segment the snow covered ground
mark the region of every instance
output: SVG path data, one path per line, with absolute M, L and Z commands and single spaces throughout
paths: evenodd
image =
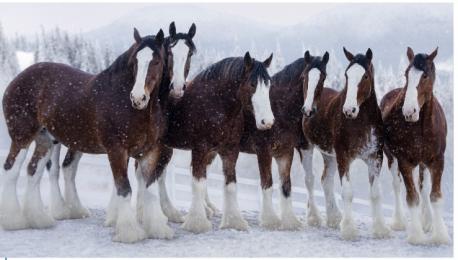
M 59 221 L 54 228 L 45 230 L 0 231 L 0 256 L 15 257 L 34 257 L 43 256 L 66 257 L 106 257 L 209 256 L 284 256 L 321 257 L 359 256 L 436 257 L 453 256 L 453 246 L 413 246 L 406 243 L 406 232 L 393 232 L 393 237 L 384 241 L 371 238 L 371 219 L 366 210 L 355 208 L 355 218 L 361 234 L 357 241 L 351 242 L 341 240 L 338 231 L 324 227 L 316 228 L 304 226 L 303 230 L 294 232 L 284 231 L 268 231 L 259 227 L 257 219 L 258 207 L 253 206 L 243 198 L 249 194 L 240 189 L 239 198 L 244 216 L 250 224 L 250 230 L 246 232 L 218 229 L 221 216 L 220 212 L 212 219 L 213 231 L 197 235 L 185 231 L 177 224 L 171 224 L 175 232 L 175 239 L 167 241 L 150 239 L 131 245 L 112 242 L 113 229 L 104 227 L 105 209 L 111 193 L 112 178 L 105 155 L 95 156 L 84 155 L 76 180 L 83 204 L 90 208 L 91 215 L 88 219 Z M 174 194 L 177 204 L 184 214 L 189 207 L 189 196 Z M 221 183 L 209 183 L 215 189 L 211 198 L 221 209 L 221 192 Z M 42 193 L 45 204 L 49 204 L 49 190 L 47 174 L 44 175 L 42 183 Z M 18 194 L 23 195 L 26 181 L 23 169 L 19 182 Z M 453 220 L 451 214 L 445 214 L 449 234 L 453 235 Z M 186 155 L 179 153 L 174 163 L 178 165 L 187 164 Z M 136 185 L 133 173 L 133 163 L 130 163 L 129 175 L 135 192 Z M 241 164 L 237 166 L 240 171 L 251 160 L 242 156 Z M 302 219 L 306 211 L 296 207 L 296 212 Z M 385 210 L 388 222 L 391 214 L 390 210 Z M 217 161 L 210 170 L 220 167 Z M 0 161 L 4 160 L 5 153 L 0 153 Z M 186 187 L 186 183 L 174 186 L 177 191 L 181 185 Z M 174 182 L 180 182 L 176 175 Z M 255 197 L 260 194 L 250 195 Z

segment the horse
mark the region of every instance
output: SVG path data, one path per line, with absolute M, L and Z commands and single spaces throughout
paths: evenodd
M 400 177 L 404 180 L 406 191 L 406 199 L 410 214 L 411 221 L 408 230 L 408 242 L 414 244 L 422 244 L 427 242 L 424 231 L 432 231 L 431 242 L 435 244 L 449 244 L 450 240 L 442 216 L 442 200 L 441 181 L 444 165 L 444 154 L 446 146 L 447 124 L 443 109 L 433 93 L 433 87 L 436 77 L 434 60 L 438 52 L 437 48 L 429 54 L 414 54 L 412 49 L 408 46 L 407 53 L 409 64 L 405 72 L 406 82 L 403 88 L 396 88 L 387 93 L 383 98 L 380 105 L 383 115 L 385 142 L 384 150 L 388 159 L 388 163 L 393 179 L 393 186 L 395 194 L 395 209 L 392 227 L 399 230 L 405 228 L 404 214 L 401 209 L 400 190 Z M 419 185 L 421 197 L 423 218 L 420 217 L 420 199 L 414 183 L 413 169 L 419 165 L 420 178 Z M 432 184 L 430 193 L 423 182 L 428 182 L 431 177 Z
M 162 81 L 160 87 L 159 97 L 160 103 L 165 120 L 167 120 L 167 112 L 169 96 L 174 99 L 180 98 L 185 90 L 191 62 L 192 55 L 197 51 L 193 39 L 196 32 L 196 26 L 193 22 L 187 33 L 177 33 L 175 24 L 173 21 L 169 26 L 169 36 L 164 39 L 164 47 L 166 55 L 163 71 Z M 58 183 L 59 174 L 60 144 L 54 147 L 51 159 L 47 166 L 50 173 L 51 205 L 51 212 L 55 219 L 79 218 L 83 218 L 89 215 L 87 211 L 82 205 L 76 190 L 75 179 L 78 163 L 82 156 L 80 151 L 69 149 L 66 154 L 62 164 L 65 181 L 65 201 L 62 197 Z M 166 191 L 165 182 L 164 178 L 160 178 L 159 183 L 161 208 L 169 221 L 179 223 L 184 221 L 180 213 L 172 204 Z M 109 206 L 108 211 L 106 225 L 110 226 L 114 224 L 115 216 L 113 207 Z M 141 203 L 136 205 L 141 206 L 142 198 L 136 199 Z M 141 212 L 137 212 L 137 216 L 141 216 Z M 140 191 L 139 195 L 143 194 Z
M 294 150 L 306 150 L 307 146 L 302 130 L 302 117 L 301 108 L 303 104 L 303 85 L 302 78 L 310 72 L 314 76 L 313 84 L 323 84 L 326 73 L 326 66 L 330 55 L 326 52 L 323 57 L 311 57 L 308 51 L 304 54 L 304 58 L 300 58 L 288 65 L 272 77 L 271 86 L 269 94 L 275 123 L 270 130 L 258 130 L 255 123 L 255 119 L 250 111 L 244 110 L 244 128 L 239 151 L 257 155 L 262 191 L 262 205 L 259 220 L 262 227 L 269 229 L 297 230 L 303 226 L 294 214 L 292 206 L 290 173 Z M 272 205 L 272 176 L 271 171 L 272 157 L 276 159 L 281 182 L 281 220 L 276 214 Z M 308 216 L 309 223 L 316 225 L 318 214 Z M 314 205 L 309 205 L 314 209 Z
M 191 150 L 192 160 L 191 164 L 192 172 L 192 198 L 191 207 L 182 226 L 185 230 L 195 233 L 202 233 L 211 230 L 212 224 L 208 219 L 216 209 L 209 201 L 206 186 L 206 167 L 218 153 L 222 159 L 225 181 L 223 215 L 220 225 L 221 229 L 230 228 L 238 230 L 248 230 L 248 224 L 240 214 L 237 198 L 235 167 L 239 152 L 240 141 L 243 133 L 244 115 L 243 111 L 247 110 L 254 114 L 257 129 L 269 130 L 274 123 L 274 117 L 270 106 L 269 95 L 271 79 L 267 71 L 274 55 L 270 55 L 263 63 L 253 59 L 248 51 L 244 57 L 234 57 L 226 58 L 210 66 L 200 73 L 189 83 L 184 95 L 177 103 L 170 106 L 169 128 L 164 140 L 164 144 L 157 168 L 149 178 L 147 182 L 151 182 L 161 177 L 173 154 L 172 148 Z
M 374 68 L 372 64 L 373 55 L 370 48 L 363 54 L 354 55 L 343 47 L 344 54 L 349 63 L 345 71 L 345 85 L 343 90 L 339 92 L 319 85 L 317 89 L 309 91 L 308 84 L 304 84 L 304 106 L 303 129 L 305 137 L 311 143 L 310 150 L 316 147 L 321 151 L 325 165 L 322 177 L 322 184 L 326 199 L 326 206 L 328 223 L 340 223 L 341 237 L 346 240 L 352 240 L 358 237 L 358 231 L 354 223 L 351 206 L 353 195 L 349 169 L 352 162 L 357 158 L 362 159 L 368 167 L 373 224 L 373 233 L 375 237 L 380 238 L 389 236 L 390 230 L 386 225 L 382 214 L 380 189 L 380 172 L 383 160 L 383 127 L 382 116 L 377 101 L 374 83 Z M 342 216 L 335 202 L 333 181 L 336 167 L 338 171 L 342 188 L 343 212 Z M 312 169 L 312 160 L 306 160 L 308 169 Z M 315 197 L 311 195 L 308 203 Z M 310 170 L 305 174 L 313 174 Z M 309 193 L 313 193 L 313 189 L 309 189 Z M 312 150 L 307 153 L 312 154 Z
M 132 190 L 127 175 L 127 165 L 129 157 L 135 158 L 139 163 L 139 168 L 144 174 L 156 166 L 158 142 L 166 129 L 158 99 L 165 59 L 165 51 L 163 46 L 164 34 L 161 29 L 156 36 L 141 37 L 137 29 L 134 29 L 134 44 L 114 61 L 107 69 L 96 75 L 92 75 L 63 64 L 45 62 L 32 65 L 16 77 L 8 86 L 3 98 L 3 106 L 8 128 L 12 141 L 9 154 L 4 165 L 6 178 L 1 204 L 4 214 L 2 225 L 5 229 L 32 228 L 46 228 L 54 225 L 54 220 L 44 211 L 39 186 L 41 177 L 52 152 L 52 137 L 71 149 L 86 153 L 107 154 L 109 159 L 116 188 L 116 197 L 117 205 L 114 241 L 125 242 L 134 242 L 149 237 L 161 237 L 170 238 L 174 233 L 167 225 L 167 218 L 155 206 L 157 199 L 151 195 L 147 204 L 149 214 L 141 227 L 137 221 L 130 204 Z M 17 200 L 16 187 L 17 178 L 28 148 L 33 140 L 37 147 L 28 166 L 28 181 L 22 218 Z

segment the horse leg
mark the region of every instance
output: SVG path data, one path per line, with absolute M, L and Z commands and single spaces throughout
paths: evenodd
M 64 178 L 65 184 L 65 199 L 67 206 L 70 211 L 69 218 L 74 219 L 85 218 L 89 216 L 89 211 L 83 207 L 80 201 L 77 191 L 75 181 L 76 174 L 79 162 L 82 156 L 81 152 L 68 149 L 62 165 L 63 169 Z
M 21 168 L 23 164 L 27 154 L 29 144 L 22 146 L 13 140 L 10 146 L 10 150 L 4 165 L 4 180 L 0 205 L 1 212 L 0 217 L 0 223 L 4 230 L 14 230 L 27 228 L 28 226 L 27 222 L 23 216 L 17 196 L 17 183 Z
M 145 238 L 145 233 L 137 221 L 133 210 L 131 206 L 131 200 L 132 190 L 127 175 L 128 155 L 126 150 L 116 145 L 116 148 L 108 151 L 108 156 L 113 174 L 116 189 L 117 217 L 115 224 L 115 234 L 112 240 L 117 242 L 132 243 L 141 240 Z
M 406 199 L 410 214 L 410 221 L 409 226 L 407 231 L 408 235 L 407 239 L 409 243 L 414 244 L 425 244 L 426 240 L 425 234 L 422 228 L 420 215 L 419 202 L 419 197 L 417 192 L 415 186 L 413 178 L 413 172 L 414 166 L 407 162 L 403 160 L 398 159 L 399 169 L 403 177 L 404 182 L 406 189 Z
M 155 171 L 158 173 L 159 177 L 158 181 L 160 202 L 162 210 L 167 217 L 169 221 L 176 223 L 183 223 L 184 219 L 181 213 L 175 208 L 170 199 L 167 192 L 166 183 L 166 174 L 165 170 L 171 159 L 173 154 L 173 149 L 163 147 L 163 148 L 160 152 L 160 156 L 158 164 Z
M 277 229 L 280 225 L 280 220 L 275 211 L 273 207 L 272 198 L 273 189 L 272 186 L 272 172 L 271 168 L 272 162 L 272 155 L 269 149 L 262 148 L 257 151 L 258 164 L 260 173 L 261 180 L 262 194 L 262 205 L 261 212 L 259 220 L 261 226 L 267 229 Z
M 373 233 L 375 238 L 386 238 L 390 236 L 390 229 L 386 226 L 383 214 L 381 198 L 380 189 L 381 191 L 380 178 L 380 173 L 383 161 L 383 154 L 375 155 L 367 160 L 366 161 L 368 168 L 368 172 L 370 188 L 371 207 L 372 211 L 373 225 Z
M 331 228 L 338 228 L 342 218 L 342 215 L 339 209 L 335 198 L 334 185 L 335 174 L 337 170 L 337 162 L 335 157 L 322 154 L 324 165 L 323 174 L 321 178 L 321 182 L 324 192 L 326 203 L 327 226 Z
M 280 157 L 275 157 L 278 167 L 278 171 L 280 176 L 281 184 L 281 194 L 280 198 L 281 214 L 281 222 L 280 229 L 285 230 L 297 230 L 301 228 L 302 224 L 297 218 L 294 213 L 292 205 L 291 192 L 291 186 L 290 173 L 294 150 L 292 149 L 285 154 Z
M 168 218 L 164 214 L 161 207 L 158 181 L 158 177 L 156 169 L 161 153 L 160 147 L 156 146 L 155 148 L 148 152 L 141 158 L 137 160 L 137 178 L 141 178 L 145 180 L 138 183 L 144 187 L 139 189 L 144 194 L 140 197 L 144 198 L 142 213 L 142 221 L 141 223 L 146 234 L 149 238 L 166 239 L 172 239 L 174 232 L 167 224 Z
M 352 214 L 352 206 L 353 194 L 351 181 L 349 171 L 350 166 L 351 162 L 348 158 L 344 157 L 337 153 L 337 158 L 336 156 L 338 167 L 339 175 L 342 187 L 343 213 L 342 219 L 340 225 L 340 229 L 342 238 L 346 240 L 352 240 L 356 239 L 359 233 L 355 225 L 354 220 Z
M 432 233 L 431 242 L 435 244 L 450 244 L 450 239 L 443 219 L 442 212 L 443 202 L 442 198 L 441 185 L 441 178 L 443 173 L 444 163 L 444 158 L 439 158 L 432 163 L 429 167 L 431 173 L 432 181 L 432 188 L 430 196 L 433 213 Z
M 421 198 L 420 203 L 422 214 L 422 219 L 421 217 L 423 229 L 426 233 L 427 232 L 431 231 L 432 225 L 432 213 L 430 200 L 431 184 L 431 177 L 429 171 L 424 164 L 420 164 L 419 169 L 419 186 Z
M 309 149 L 305 150 L 302 150 L 302 165 L 304 169 L 305 173 L 305 183 L 308 193 L 308 204 L 307 221 L 308 225 L 313 226 L 320 226 L 322 221 L 318 210 L 315 203 L 314 191 L 314 187 L 315 177 L 313 171 L 313 146 L 310 145 Z
M 117 194 L 116 185 L 113 183 L 112 193 L 110 199 L 106 212 L 106 218 L 104 224 L 106 227 L 115 226 L 116 224 L 118 208 L 118 198 Z M 137 215 L 138 213 L 138 207 L 137 209 Z M 138 200 L 137 198 L 137 202 L 138 204 Z
M 204 204 L 207 216 L 208 219 L 212 218 L 218 211 L 217 207 L 211 202 L 209 198 L 208 191 L 207 187 L 205 187 L 205 202 Z M 206 169 L 208 172 L 208 169 L 215 158 L 216 158 L 217 154 L 216 152 L 212 152 L 207 156 L 207 160 L 206 165 L 207 165 Z
M 203 151 L 196 150 L 192 150 L 192 198 L 191 207 L 188 214 L 185 216 L 185 220 L 182 226 L 185 230 L 195 233 L 201 233 L 209 231 L 212 229 L 212 224 L 207 218 L 204 205 L 205 203 L 206 177 L 206 161 L 205 159 L 208 153 Z
M 388 163 L 390 171 L 392 175 L 392 184 L 394 193 L 395 201 L 395 207 L 394 212 L 392 218 L 391 228 L 394 230 L 405 230 L 405 224 L 406 222 L 402 204 L 400 190 L 401 192 L 401 175 L 398 167 L 398 163 L 397 159 L 389 156 L 388 156 Z
M 50 192 L 51 201 L 50 205 L 51 213 L 54 219 L 59 220 L 67 219 L 69 217 L 70 211 L 68 207 L 67 207 L 63 198 L 59 184 L 59 180 L 60 166 L 59 167 L 60 160 L 60 156 L 61 144 L 53 140 L 53 147 L 51 157 L 46 166 L 47 166 L 49 172 Z
M 45 130 L 41 130 L 35 140 L 36 146 L 32 157 L 28 165 L 27 172 L 28 172 L 27 179 L 27 185 L 24 202 L 23 214 L 30 227 L 35 228 L 47 228 L 53 226 L 55 222 L 53 218 L 45 211 L 41 196 L 40 188 L 41 180 L 46 164 L 49 160 L 52 152 L 52 141 L 48 134 Z
M 239 154 L 238 149 L 232 149 L 229 151 L 223 153 L 225 154 L 220 154 L 223 162 L 223 170 L 225 178 L 224 197 L 223 213 L 220 228 L 223 229 L 248 230 L 248 225 L 247 221 L 243 219 L 240 212 L 237 199 L 236 174 L 235 168 L 237 159 Z

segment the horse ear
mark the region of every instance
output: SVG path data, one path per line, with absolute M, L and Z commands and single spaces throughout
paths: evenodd
M 271 54 L 263 63 L 266 68 L 268 68 L 270 65 L 273 58 L 273 53 L 271 53 Z
M 170 23 L 169 28 L 169 35 L 173 38 L 175 37 L 176 33 L 176 29 L 174 21 Z
M 247 51 L 244 57 L 244 62 L 246 70 L 247 69 L 251 69 L 253 62 L 252 58 L 251 57 L 249 52 Z
M 322 62 L 325 66 L 328 62 L 329 60 L 329 53 L 326 51 L 322 58 Z
M 309 51 L 307 50 L 304 55 L 304 59 L 307 64 L 311 62 L 311 57 Z
M 141 42 L 142 38 L 139 33 L 137 29 L 134 27 L 134 38 L 137 44 L 139 44 Z
M 433 61 L 436 56 L 437 56 L 438 51 L 438 47 L 436 47 L 436 48 L 432 53 L 428 55 L 428 59 L 431 61 Z
M 414 52 L 411 47 L 407 47 L 407 55 L 409 62 L 412 62 L 414 58 Z
M 161 28 L 157 34 L 156 33 L 155 40 L 156 44 L 160 46 L 163 44 L 164 38 L 164 33 L 162 29 Z
M 193 38 L 195 36 L 196 30 L 196 26 L 193 22 L 188 32 L 188 36 L 191 38 Z
M 345 55 L 347 59 L 347 60 L 351 62 L 353 60 L 354 56 L 353 54 L 348 51 L 347 51 L 345 47 L 343 47 L 343 50 Z
M 369 47 L 366 53 L 366 58 L 370 60 L 371 61 L 373 57 L 373 54 L 371 49 Z

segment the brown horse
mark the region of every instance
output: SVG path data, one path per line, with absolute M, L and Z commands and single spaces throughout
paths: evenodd
M 99 74 L 91 75 L 63 64 L 51 63 L 40 63 L 33 65 L 17 76 L 8 86 L 3 99 L 4 112 L 12 142 L 9 154 L 4 166 L 7 178 L 4 188 L 1 206 L 4 212 L 1 224 L 8 229 L 14 229 L 27 227 L 44 228 L 53 225 L 53 219 L 44 211 L 40 196 L 39 184 L 46 163 L 49 159 L 52 151 L 52 137 L 71 149 L 89 153 L 107 153 L 110 162 L 117 192 L 117 216 L 114 241 L 132 242 L 145 238 L 145 232 L 139 225 L 130 206 L 131 189 L 127 174 L 127 165 L 129 157 L 135 158 L 139 163 L 141 171 L 145 174 L 155 167 L 159 147 L 158 142 L 165 129 L 165 125 L 158 99 L 165 59 L 165 52 L 163 47 L 164 35 L 161 29 L 156 36 L 141 37 L 135 28 L 134 33 L 135 43 L 108 68 Z M 15 189 L 18 174 L 31 141 L 35 141 L 37 147 L 28 166 L 28 181 L 22 219 Z M 166 225 L 167 217 L 161 216 L 145 220 L 144 226 L 148 236 L 172 237 L 172 230 Z
M 410 225 L 408 231 L 408 242 L 415 244 L 421 244 L 426 242 L 424 231 L 432 230 L 432 243 L 441 244 L 449 243 L 450 241 L 442 216 L 442 202 L 441 181 L 444 165 L 444 154 L 446 146 L 446 139 L 447 129 L 445 116 L 440 104 L 433 94 L 433 85 L 436 78 L 434 60 L 437 54 L 437 49 L 430 54 L 415 54 L 409 46 L 407 52 L 409 64 L 405 72 L 406 82 L 405 87 L 395 89 L 386 94 L 383 98 L 380 105 L 383 115 L 385 138 L 385 150 L 388 160 L 388 164 L 392 173 L 396 201 L 393 228 L 398 229 L 403 229 L 405 224 L 401 210 L 400 191 L 400 173 L 404 181 L 407 193 L 406 198 L 410 213 Z M 420 166 L 420 180 L 419 184 L 423 207 L 423 224 L 421 220 L 419 207 L 420 201 L 413 179 L 413 170 L 416 166 Z M 430 195 L 423 182 L 428 181 L 431 177 L 432 185 Z M 431 205 L 433 210 L 431 214 Z
M 272 127 L 274 120 L 269 100 L 270 77 L 266 69 L 271 63 L 272 55 L 263 62 L 255 61 L 247 51 L 244 57 L 226 58 L 212 65 L 199 74 L 192 80 L 183 97 L 175 105 L 171 106 L 169 120 L 169 130 L 166 135 L 158 167 L 147 183 L 160 177 L 171 158 L 173 152 L 171 148 L 191 150 L 192 154 L 192 186 L 193 196 L 190 210 L 185 219 L 183 228 L 194 233 L 205 232 L 211 230 L 211 223 L 206 217 L 211 214 L 214 208 L 209 202 L 206 187 L 206 167 L 217 154 L 221 156 L 223 163 L 223 170 L 225 177 L 224 206 L 220 228 L 233 228 L 239 230 L 246 230 L 248 225 L 239 212 L 236 191 L 236 179 L 235 166 L 238 156 L 244 121 L 243 111 L 248 110 L 253 112 L 258 129 L 268 129 Z
M 349 170 L 352 162 L 358 158 L 362 159 L 368 166 L 373 223 L 373 230 L 375 237 L 385 237 L 391 232 L 386 226 L 382 215 L 379 177 L 383 159 L 383 125 L 381 113 L 377 101 L 374 84 L 374 69 L 372 63 L 372 52 L 369 48 L 366 53 L 354 55 L 344 48 L 345 55 L 350 63 L 345 71 L 345 87 L 340 93 L 328 88 L 316 89 L 313 93 L 309 93 L 307 84 L 304 84 L 304 94 L 305 98 L 303 126 L 304 133 L 311 146 L 319 149 L 323 156 L 325 167 L 322 177 L 323 188 L 325 192 L 328 223 L 336 223 L 340 217 L 340 213 L 335 203 L 333 181 L 336 167 L 338 170 L 342 187 L 342 195 L 344 206 L 343 216 L 340 225 L 341 234 L 344 239 L 355 239 L 358 233 L 353 220 L 351 207 L 353 194 Z M 316 112 L 311 114 L 309 104 L 316 104 Z M 309 200 L 314 198 L 309 196 Z M 311 165 L 307 166 L 312 169 Z
M 308 50 L 303 57 L 290 64 L 273 76 L 270 92 L 270 97 L 273 113 L 276 121 L 271 130 L 257 130 L 254 117 L 249 111 L 245 111 L 244 131 L 240 146 L 241 151 L 257 155 L 263 193 L 262 200 L 262 208 L 260 216 L 260 225 L 269 229 L 298 229 L 303 226 L 294 214 L 292 206 L 290 173 L 294 149 L 305 150 L 308 145 L 305 140 L 302 130 L 302 117 L 301 108 L 303 104 L 303 79 L 310 75 L 310 83 L 314 88 L 318 85 L 323 83 L 326 76 L 326 65 L 329 59 L 329 54 L 325 53 L 323 57 L 311 57 Z M 272 176 L 271 171 L 272 157 L 276 159 L 281 182 L 281 220 L 277 216 L 272 205 Z M 316 212 L 315 205 L 309 205 L 309 210 L 308 222 L 315 225 L 319 215 L 309 213 Z
M 193 23 L 187 33 L 177 33 L 175 25 L 173 21 L 169 27 L 169 36 L 164 39 L 164 47 L 166 55 L 160 89 L 159 98 L 161 107 L 165 120 L 167 119 L 167 114 L 169 95 L 176 98 L 181 97 L 185 89 L 192 56 L 197 50 L 193 41 L 196 31 L 196 27 Z M 88 212 L 81 204 L 76 190 L 75 179 L 78 163 L 82 156 L 81 152 L 70 149 L 67 152 L 62 166 L 65 182 L 65 201 L 62 197 L 58 184 L 60 145 L 59 143 L 54 147 L 48 169 L 50 173 L 51 203 L 51 211 L 55 219 L 78 218 L 88 216 Z M 164 178 L 159 179 L 159 194 L 161 207 L 168 220 L 174 222 L 184 222 L 183 218 L 180 213 L 172 204 L 166 191 L 165 182 Z M 116 219 L 116 211 L 113 198 L 115 198 L 116 191 L 114 189 L 112 199 L 108 208 L 106 225 L 110 226 L 113 225 Z M 144 193 L 143 185 L 139 185 L 139 189 L 137 201 L 137 216 L 141 222 L 142 215 L 143 201 L 142 196 Z

